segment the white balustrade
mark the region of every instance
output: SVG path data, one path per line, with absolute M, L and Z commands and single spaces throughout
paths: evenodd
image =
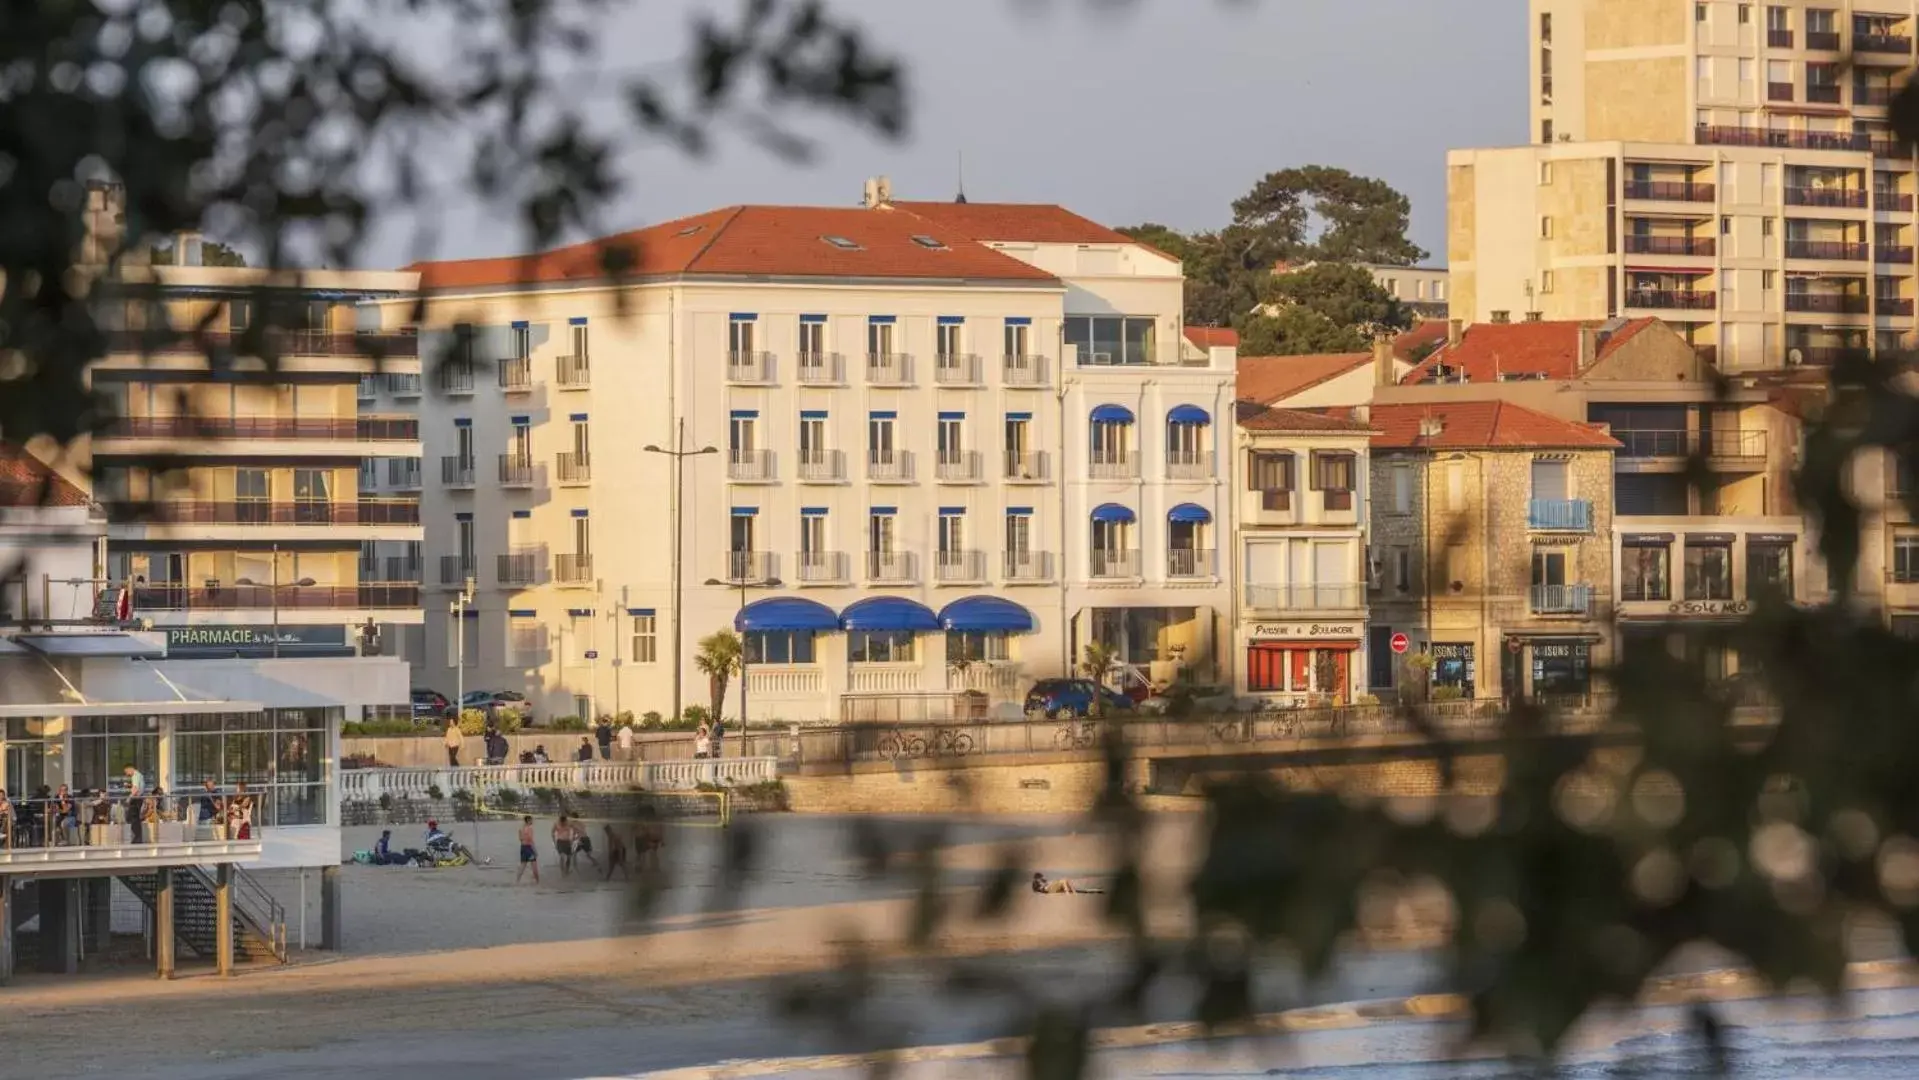
M 748 665 L 748 691 L 751 696 L 782 697 L 802 697 L 820 694 L 823 689 L 823 672 L 819 667 L 793 666 Z
M 918 663 L 893 664 L 887 663 L 851 664 L 850 671 L 850 690 L 854 692 L 914 692 L 920 689 L 922 669 Z
M 415 768 L 374 768 L 345 770 L 340 773 L 341 796 L 344 801 L 376 801 L 384 795 L 399 798 L 425 798 L 436 786 L 445 797 L 457 791 L 480 791 L 507 788 L 518 790 L 550 788 L 568 791 L 691 790 L 701 783 L 732 786 L 777 780 L 777 759 L 769 757 L 649 762 L 607 762 Z

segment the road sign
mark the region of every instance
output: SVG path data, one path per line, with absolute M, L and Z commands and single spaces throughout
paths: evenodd
M 1410 644 L 1408 636 L 1403 633 L 1394 633 L 1390 639 L 1390 648 L 1394 654 L 1404 654 L 1409 651 Z

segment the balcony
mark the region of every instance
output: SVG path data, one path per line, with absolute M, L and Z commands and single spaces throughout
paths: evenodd
M 195 354 L 222 353 L 252 356 L 267 350 L 278 356 L 315 356 L 348 357 L 370 356 L 415 358 L 419 356 L 418 337 L 412 332 L 341 332 L 263 327 L 255 330 L 179 332 L 167 330 L 108 330 L 108 351 L 156 354 Z
M 1868 147 L 1875 157 L 1905 161 L 1910 159 L 1911 148 L 1897 139 L 1889 138 L 1872 138 L 1868 137 Z
M 586 356 L 563 356 L 558 359 L 556 366 L 556 382 L 561 390 L 582 390 L 590 387 L 590 358 Z
M 416 580 L 335 585 L 178 584 L 158 583 L 134 589 L 133 604 L 138 611 L 369 609 L 393 610 L 418 609 L 421 604 L 421 588 Z
M 1876 302 L 1878 314 L 1882 316 L 1903 317 L 1911 317 L 1914 313 L 1914 302 L 1913 298 L 1881 297 Z
M 1170 579 L 1212 578 L 1216 573 L 1216 557 L 1213 549 L 1173 548 L 1168 551 L 1166 575 Z
M 1592 505 L 1590 501 L 1577 499 L 1532 499 L 1529 503 L 1528 524 L 1530 529 L 1538 531 L 1583 532 L 1592 532 Z
M 475 390 L 474 367 L 468 363 L 455 361 L 440 364 L 435 373 L 435 381 L 439 391 L 450 396 L 471 396 Z
M 1332 584 L 1250 585 L 1245 586 L 1245 602 L 1248 607 L 1256 610 L 1321 611 L 1331 612 L 1356 610 L 1364 606 L 1365 586 L 1355 583 L 1330 583 Z
M 978 451 L 944 451 L 938 454 L 936 464 L 936 480 L 941 483 L 978 483 L 984 479 L 982 456 Z
M 803 449 L 797 455 L 797 479 L 804 483 L 838 483 L 846 480 L 846 470 L 843 452 L 835 450 Z
M 546 554 L 544 549 L 532 548 L 498 555 L 496 570 L 497 583 L 504 587 L 530 587 L 541 583 L 545 572 Z
M 1667 310 L 1708 311 L 1716 310 L 1718 300 L 1714 291 L 1689 290 L 1633 289 L 1628 291 L 1626 301 L 1628 307 Z
M 838 353 L 801 352 L 795 356 L 797 382 L 803 385 L 838 385 L 844 382 L 843 357 Z
M 1830 314 L 1866 314 L 1869 310 L 1869 298 L 1862 295 L 1831 293 L 1798 293 L 1788 292 L 1785 298 L 1787 311 Z
M 1050 478 L 1048 455 L 1043 451 L 1005 451 L 1004 456 L 1004 478 L 1011 483 L 1044 483 Z
M 1789 49 L 1793 48 L 1795 39 L 1793 31 L 1789 29 L 1769 29 L 1767 33 L 1768 47 L 1773 48 Z
M 1215 453 L 1208 451 L 1168 450 L 1165 461 L 1166 477 L 1171 480 L 1192 481 L 1211 480 L 1216 474 Z
M 947 551 L 935 552 L 935 582 L 943 584 L 978 583 L 985 579 L 985 567 L 984 553 L 979 551 Z
M 262 526 L 417 525 L 421 522 L 417 500 L 369 498 L 334 502 L 318 500 L 274 501 L 247 499 L 213 500 L 162 500 L 151 502 L 116 502 L 107 504 L 108 520 L 115 523 L 153 522 L 162 524 Z
M 1049 582 L 1055 578 L 1051 552 L 1028 551 L 1006 551 L 1003 556 L 1003 579 L 1009 583 Z
M 1864 151 L 1872 148 L 1869 136 L 1863 132 L 1826 132 L 1773 130 L 1764 128 L 1717 125 L 1700 125 L 1695 127 L 1695 142 L 1702 144 L 1771 147 L 1802 149 Z
M 1806 36 L 1806 49 L 1814 51 L 1827 51 L 1838 52 L 1841 47 L 1841 35 L 1837 32 L 1807 31 Z
M 895 551 L 868 551 L 866 558 L 866 575 L 869 582 L 879 584 L 908 584 L 918 581 L 914 558 L 911 553 Z
M 1853 98 L 1855 106 L 1882 107 L 1889 105 L 1895 93 L 1895 88 L 1885 85 L 1854 84 Z
M 1801 186 L 1793 186 L 1785 188 L 1785 201 L 1788 205 L 1814 207 L 1833 208 L 1865 209 L 1868 204 L 1868 194 L 1864 189 L 1844 188 L 1824 188 Z
M 1561 615 L 1590 616 L 1593 610 L 1594 588 L 1588 584 L 1566 585 L 1532 585 L 1529 590 L 1529 612 L 1535 615 Z
M 796 573 L 799 584 L 835 584 L 847 582 L 850 574 L 849 559 L 845 552 L 803 551 L 796 555 Z
M 557 455 L 556 464 L 557 480 L 560 485 L 572 487 L 587 485 L 591 480 L 590 454 L 575 452 L 563 452 Z
M 1794 100 L 1794 84 L 1788 83 L 1768 82 L 1767 87 L 1767 100 L 1772 101 L 1789 102 Z
M 419 398 L 423 391 L 423 379 L 420 373 L 402 373 L 390 372 L 383 375 L 388 394 L 397 398 Z
M 522 358 L 500 360 L 498 366 L 499 387 L 506 393 L 529 393 L 532 388 L 530 359 Z
M 476 577 L 476 563 L 471 555 L 443 555 L 439 559 L 439 580 L 442 585 L 461 586 L 467 581 Z
M 529 488 L 536 485 L 538 470 L 536 464 L 529 455 L 518 453 L 500 454 L 498 461 L 498 478 L 502 487 L 513 488 Z
M 980 357 L 974 354 L 937 354 L 935 368 L 935 384 L 949 386 L 979 386 L 982 381 L 982 368 Z
M 1905 265 L 1913 263 L 1914 247 L 1905 245 L 1874 245 L 1874 261 L 1882 264 Z
M 905 451 L 869 451 L 866 463 L 866 475 L 870 483 L 912 483 L 914 479 L 913 455 Z
M 777 578 L 777 559 L 773 552 L 746 550 L 732 550 L 727 553 L 725 580 L 731 583 L 751 585 L 771 582 Z
M 1140 553 L 1136 550 L 1125 550 L 1093 548 L 1089 553 L 1089 576 L 1094 579 L 1140 579 Z
M 745 483 L 768 483 L 776 480 L 777 472 L 774 454 L 769 450 L 752 450 L 735 448 L 728 451 L 727 475 L 730 481 Z
M 1615 429 L 1611 435 L 1623 444 L 1618 456 L 1624 458 L 1687 457 L 1702 450 L 1711 458 L 1765 458 L 1768 444 L 1766 431 L 1713 429 L 1704 431 Z
M 1712 203 L 1715 199 L 1715 186 L 1711 183 L 1697 183 L 1690 181 L 1628 180 L 1625 185 L 1625 196 L 1629 199 L 1655 201 Z
M 1854 346 L 1834 345 L 1812 345 L 1789 342 L 1787 348 L 1788 363 L 1793 366 L 1833 367 L 1847 357 L 1861 355 L 1867 351 L 1863 344 Z
M 379 380 L 378 376 L 368 375 L 360 378 L 356 391 L 356 399 L 361 402 L 367 402 L 375 400 L 377 396 Z
M 1046 385 L 1045 357 L 1026 354 L 1007 354 L 1002 357 L 1002 380 L 1008 387 L 1041 387 Z
M 377 580 L 390 584 L 412 583 L 417 584 L 422 578 L 422 566 L 418 560 L 404 556 L 386 556 L 383 562 L 384 571 Z
M 1806 88 L 1806 102 L 1817 104 L 1839 104 L 1842 99 L 1842 91 L 1840 86 L 1836 84 L 1809 84 Z
M 903 387 L 912 385 L 910 357 L 902 353 L 881 352 L 866 354 L 866 380 L 869 385 Z
M 1629 234 L 1624 237 L 1624 245 L 1626 253 L 1672 256 L 1689 256 L 1710 257 L 1716 253 L 1716 237 L 1663 236 L 1640 234 Z
M 1092 455 L 1088 465 L 1090 479 L 1099 480 L 1127 480 L 1138 479 L 1140 475 L 1138 455 L 1132 453 L 1096 450 Z
M 226 417 L 164 415 L 123 418 L 112 421 L 101 433 L 101 438 L 203 440 L 414 442 L 419 440 L 418 418 L 403 416 L 305 417 L 262 415 Z
M 1865 242 L 1789 239 L 1786 242 L 1786 257 L 1794 259 L 1841 261 L 1866 261 L 1869 257 L 1869 247 Z
M 1882 33 L 1856 33 L 1853 38 L 1854 52 L 1909 55 L 1913 52 L 1913 40 L 1910 36 Z
M 595 580 L 594 575 L 593 558 L 592 554 L 562 554 L 556 556 L 553 577 L 554 583 L 563 586 L 591 586 Z
M 454 455 L 442 456 L 442 485 L 449 488 L 466 490 L 474 488 L 476 483 L 476 459 Z

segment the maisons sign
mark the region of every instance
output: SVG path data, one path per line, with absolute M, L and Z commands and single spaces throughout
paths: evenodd
M 1326 639 L 1356 639 L 1362 637 L 1364 624 L 1360 621 L 1331 621 L 1327 622 L 1299 622 L 1257 623 L 1252 627 L 1251 636 L 1252 640 L 1303 640 Z

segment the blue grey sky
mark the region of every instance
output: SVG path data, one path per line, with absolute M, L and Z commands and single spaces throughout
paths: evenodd
M 827 0 L 830 9 L 863 25 L 872 42 L 907 61 L 912 103 L 911 131 L 897 143 L 869 136 L 840 121 L 809 116 L 799 126 L 819 143 L 815 161 L 796 167 L 736 135 L 722 135 L 710 157 L 694 161 L 660 148 L 636 148 L 623 161 L 631 188 L 608 219 L 625 229 L 734 203 L 851 204 L 868 175 L 888 174 L 900 198 L 951 198 L 962 151 L 967 195 L 977 201 L 1053 201 L 1116 226 L 1151 220 L 1189 230 L 1223 224 L 1231 202 L 1268 171 L 1316 162 L 1382 178 L 1412 198 L 1414 241 L 1444 261 L 1444 154 L 1449 147 L 1520 144 L 1526 140 L 1524 4 L 1516 0 L 1138 0 L 1130 6 L 1083 0 Z M 605 31 L 608 66 L 651 65 L 684 49 L 688 11 L 732 9 L 713 0 L 643 0 Z M 521 249 L 519 230 L 456 198 L 442 207 L 437 257 L 507 254 Z M 376 238 L 362 264 L 395 265 L 411 258 L 406 228 Z

